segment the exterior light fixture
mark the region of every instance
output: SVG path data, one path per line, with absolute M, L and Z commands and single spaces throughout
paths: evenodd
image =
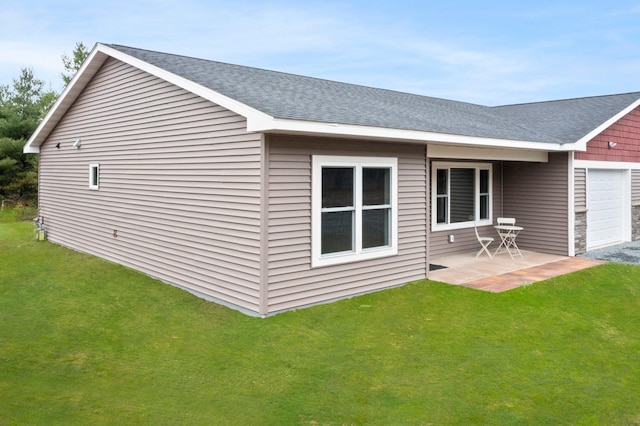
M 608 145 L 609 149 L 614 148 L 617 144 L 616 142 L 610 141 L 609 140 Z
M 81 139 L 79 138 L 74 142 L 73 147 L 74 147 L 78 149 L 81 147 Z

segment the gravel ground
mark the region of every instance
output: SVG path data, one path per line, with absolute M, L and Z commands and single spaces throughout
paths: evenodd
M 584 254 L 579 256 L 594 259 L 603 260 L 620 263 L 636 264 L 640 264 L 640 241 L 634 241 L 613 246 L 591 250 Z

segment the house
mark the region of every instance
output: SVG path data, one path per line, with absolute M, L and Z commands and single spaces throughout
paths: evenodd
M 517 238 L 522 249 L 572 256 L 591 248 L 640 238 L 640 92 L 527 104 L 489 107 L 107 44 L 98 44 L 23 149 L 28 153 L 40 153 L 39 213 L 50 241 L 122 264 L 249 314 L 261 316 L 399 285 L 429 276 L 429 263 L 447 254 L 478 250 L 473 224 L 488 232 L 498 216 L 514 216 L 526 230 Z

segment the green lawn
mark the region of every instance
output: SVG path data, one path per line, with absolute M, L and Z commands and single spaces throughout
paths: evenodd
M 259 320 L 206 301 L 128 269 L 33 238 L 32 223 L 0 223 L 0 424 L 105 424 L 336 425 L 364 424 L 395 425 L 461 424 L 548 425 L 640 425 L 640 267 L 608 264 L 496 295 L 429 281 L 414 282 L 399 288 Z

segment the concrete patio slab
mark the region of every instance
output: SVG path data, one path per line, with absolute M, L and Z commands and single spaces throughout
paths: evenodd
M 434 263 L 445 268 L 430 271 L 428 278 L 432 280 L 493 292 L 499 292 L 551 278 L 557 276 L 605 263 L 604 261 L 577 257 L 568 257 L 528 251 L 522 251 L 523 256 L 512 258 L 506 253 L 500 254 L 492 259 L 485 255 L 475 259 L 475 253 L 467 253 L 435 259 Z

